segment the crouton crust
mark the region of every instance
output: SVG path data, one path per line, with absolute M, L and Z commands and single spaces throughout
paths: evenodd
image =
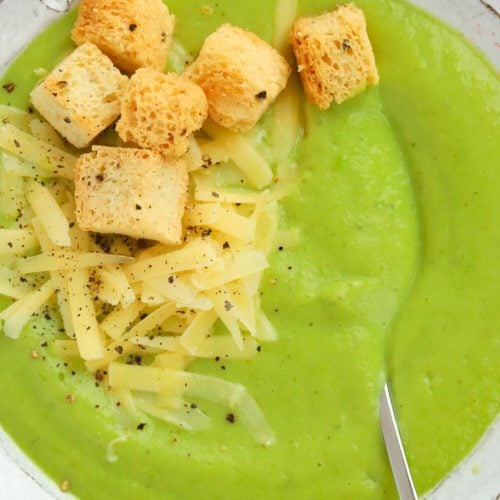
M 158 153 L 144 149 L 94 146 L 91 152 L 80 157 L 75 165 L 75 190 L 76 216 L 78 224 L 82 230 L 103 233 L 116 233 L 138 238 L 150 239 L 169 244 L 179 244 L 182 240 L 182 220 L 187 198 L 188 177 L 186 163 L 182 160 L 167 160 Z
M 378 84 L 379 77 L 371 44 L 368 37 L 365 17 L 362 11 L 353 4 L 346 4 L 338 7 L 333 11 L 319 16 L 299 18 L 295 23 L 290 37 L 304 89 L 310 101 L 322 109 L 327 109 L 333 101 L 340 103 L 362 91 L 368 85 Z
M 78 16 L 72 31 L 72 39 L 78 45 L 88 42 L 94 43 L 121 69 L 130 73 L 141 67 L 150 67 L 160 70 L 164 69 L 175 25 L 175 17 L 169 14 L 169 10 L 162 0 L 82 0 L 79 7 Z
M 200 129 L 208 115 L 208 105 L 206 97 L 201 88 L 186 78 L 173 73 L 164 74 L 155 70 L 143 68 L 137 71 L 132 77 L 127 89 L 122 98 L 121 107 L 121 117 L 115 128 L 124 141 L 130 141 L 142 147 L 160 151 L 168 157 L 180 157 L 188 150 L 190 136 L 196 131 Z
M 245 131 L 252 128 L 286 85 L 291 70 L 286 60 L 269 44 L 251 32 L 225 23 L 206 39 L 198 57 L 183 73 L 203 89 L 208 99 L 210 117 L 219 124 L 235 131 Z
M 110 59 L 103 54 L 95 45 L 88 43 L 77 48 L 56 67 L 33 91 L 31 95 L 33 105 L 48 122 L 72 144 L 79 148 L 87 147 L 98 134 L 115 121 L 120 112 L 120 98 L 128 84 L 128 78 L 120 73 L 113 65 Z

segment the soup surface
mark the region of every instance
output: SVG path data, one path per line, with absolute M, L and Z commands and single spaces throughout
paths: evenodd
M 202 403 L 215 417 L 211 431 L 191 434 L 154 421 L 115 446 L 116 462 L 106 460 L 108 444 L 119 435 L 115 408 L 83 371 L 51 358 L 32 360 L 30 352 L 53 334 L 40 318 L 15 342 L 0 335 L 0 424 L 57 483 L 69 480 L 73 494 L 86 498 L 262 498 L 397 498 L 378 424 L 378 397 L 386 374 L 391 382 L 409 460 L 419 492 L 427 491 L 468 453 L 500 409 L 500 315 L 497 302 L 500 295 L 500 216 L 499 127 L 500 96 L 497 72 L 460 35 L 401 0 L 357 0 L 366 15 L 381 77 L 381 85 L 323 113 L 302 101 L 305 135 L 294 154 L 300 171 L 299 190 L 283 202 L 283 226 L 301 228 L 301 243 L 274 253 L 262 288 L 264 307 L 280 334 L 279 342 L 265 346 L 255 361 L 226 363 L 226 370 L 212 360 L 197 362 L 193 369 L 245 384 L 261 406 L 277 434 L 278 443 L 269 449 L 256 444 L 238 423 L 228 425 L 221 410 Z M 272 40 L 276 2 L 217 0 L 212 16 L 205 13 L 205 0 L 168 0 L 168 5 L 178 20 L 176 37 L 194 55 L 207 35 L 225 21 L 244 27 Z M 13 93 L 0 92 L 0 102 L 27 108 L 29 93 L 37 79 L 32 70 L 41 67 L 51 69 L 72 47 L 69 34 L 74 18 L 73 12 L 38 37 L 1 79 L 16 84 Z M 333 0 L 299 0 L 299 14 L 313 14 L 332 7 Z M 65 400 L 69 392 L 76 398 L 72 405 Z

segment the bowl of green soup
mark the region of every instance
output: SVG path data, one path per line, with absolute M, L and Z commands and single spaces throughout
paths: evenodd
M 276 439 L 266 445 L 251 438 L 238 415 L 194 399 L 191 408 L 205 410 L 212 418 L 211 428 L 193 433 L 149 416 L 130 426 L 103 381 L 81 363 L 56 356 L 50 344 L 65 329 L 61 319 L 44 312 L 32 318 L 16 341 L 0 333 L 0 483 L 7 498 L 61 498 L 69 494 L 81 499 L 202 499 L 389 499 L 398 498 L 380 429 L 377 401 L 386 378 L 390 383 L 403 442 L 418 493 L 433 499 L 494 499 L 500 492 L 500 432 L 495 424 L 500 410 L 500 267 L 500 164 L 499 19 L 491 3 L 469 0 L 458 5 L 452 1 L 355 0 L 365 15 L 381 83 L 323 112 L 308 102 L 296 78 L 295 100 L 302 135 L 281 163 L 269 160 L 275 174 L 293 168 L 293 189 L 280 199 L 278 229 L 260 285 L 259 303 L 279 337 L 274 343 L 264 343 L 252 359 L 200 359 L 189 369 L 206 377 L 217 377 L 245 387 L 257 402 Z M 75 47 L 69 36 L 77 15 L 70 2 L 20 2 L 0 1 L 1 50 L 0 105 L 16 107 L 31 114 L 30 91 Z M 283 1 L 167 0 L 168 9 L 176 18 L 175 41 L 189 60 L 195 59 L 206 37 L 225 22 L 247 29 L 272 44 Z M 277 137 L 273 128 L 274 107 L 270 108 L 246 139 L 266 159 L 275 137 L 287 138 L 286 123 Z M 297 16 L 317 15 L 343 3 L 332 0 L 289 1 Z M 8 280 L 3 273 L 0 277 L 0 303 L 3 310 L 13 302 L 3 292 Z M 1 229 L 9 228 L 4 211 L 10 207 L 0 204 Z M 179 61 L 170 57 L 169 70 L 179 69 Z M 112 131 L 103 141 L 115 141 Z

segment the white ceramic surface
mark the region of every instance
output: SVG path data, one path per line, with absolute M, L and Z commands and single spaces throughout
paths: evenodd
M 461 464 L 433 491 L 426 495 L 427 500 L 500 500 L 500 420 L 491 427 L 471 455 Z M 496 67 L 500 68 L 500 18 L 493 13 L 491 8 L 500 11 L 500 0 L 412 0 L 415 4 L 419 5 L 464 33 L 475 44 L 492 60 Z M 32 39 L 34 35 L 55 19 L 75 1 L 71 0 L 0 0 L 0 73 L 4 70 L 12 58 Z M 0 428 L 0 500 L 46 500 L 68 498 L 33 464 L 21 453 L 7 435 Z

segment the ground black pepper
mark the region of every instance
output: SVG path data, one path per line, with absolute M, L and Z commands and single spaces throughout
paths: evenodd
M 11 82 L 11 83 L 4 84 L 2 87 L 7 93 L 10 93 L 14 91 L 15 89 L 15 84 Z
M 267 97 L 267 91 L 263 90 L 255 95 L 255 98 L 259 101 L 264 101 Z

